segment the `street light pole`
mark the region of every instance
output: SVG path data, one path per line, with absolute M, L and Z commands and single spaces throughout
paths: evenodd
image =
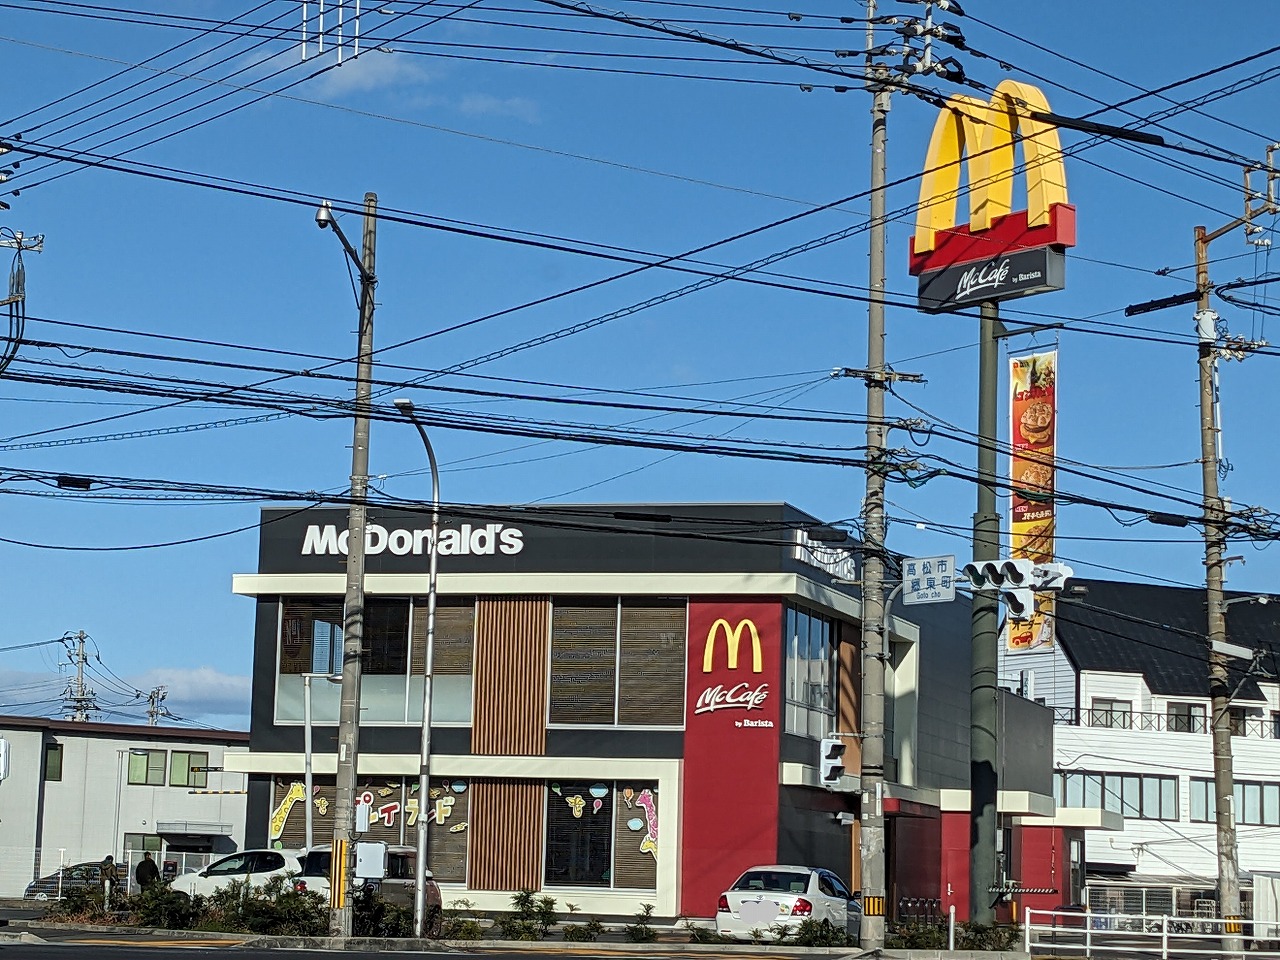
M 359 712 L 364 626 L 364 587 L 371 392 L 377 208 L 377 194 L 365 193 L 362 255 L 357 255 L 336 221 L 327 202 L 318 209 L 315 219 L 319 227 L 332 229 L 359 271 L 361 287 L 350 490 L 341 691 L 337 743 L 338 750 L 332 856 L 330 935 L 350 938 L 352 926 L 350 879 L 354 869 L 355 807 L 359 737 Z
M 425 883 L 427 866 L 428 836 L 429 770 L 431 746 L 430 722 L 432 699 L 432 681 L 437 588 L 439 513 L 440 500 L 438 467 L 433 448 L 425 428 L 415 415 L 412 400 L 396 399 L 393 403 L 416 428 L 423 443 L 429 462 L 432 484 L 432 513 L 427 602 L 427 629 L 424 662 L 424 676 L 418 796 L 419 808 L 417 818 L 417 854 L 415 868 L 414 925 L 415 937 L 422 938 L 425 927 Z

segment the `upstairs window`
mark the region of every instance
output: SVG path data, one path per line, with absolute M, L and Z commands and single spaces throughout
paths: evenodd
M 1207 731 L 1206 708 L 1204 704 L 1186 703 L 1169 703 L 1166 709 L 1166 728 L 1172 732 L 1203 733 Z
M 1123 728 L 1128 729 L 1132 727 L 1132 701 L 1104 698 L 1094 698 L 1089 713 L 1089 725 L 1097 727 Z
M 165 782 L 167 750 L 130 750 L 128 758 L 128 784 L 133 785 L 142 785 L 163 786 Z

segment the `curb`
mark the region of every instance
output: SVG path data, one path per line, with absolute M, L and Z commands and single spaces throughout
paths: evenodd
M 385 951 L 390 952 L 450 951 L 480 954 L 491 952 L 552 953 L 564 951 L 610 954 L 685 955 L 702 953 L 722 955 L 727 951 L 736 954 L 756 953 L 773 957 L 824 958 L 840 960 L 864 957 L 863 953 L 846 948 L 818 947 L 781 947 L 774 945 L 735 944 L 649 943 L 586 941 L 533 941 L 455 940 L 262 936 L 246 941 L 243 946 L 267 949 L 300 949 Z
M 40 937 L 28 932 L 10 932 L 0 931 L 0 944 L 20 943 L 33 944 L 43 944 L 48 942 Z
M 147 935 L 161 935 L 176 939 L 222 940 L 244 942 L 254 939 L 254 935 L 213 931 L 178 930 L 150 927 L 138 927 L 119 924 L 102 924 L 62 923 L 40 920 L 15 920 L 10 922 L 10 927 L 40 930 L 58 930 L 76 932 L 101 933 L 125 933 Z

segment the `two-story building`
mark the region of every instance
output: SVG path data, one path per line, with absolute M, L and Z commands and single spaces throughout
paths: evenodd
M 451 900 L 464 896 L 484 909 L 505 908 L 516 889 L 539 889 L 601 914 L 629 914 L 648 901 L 662 917 L 714 915 L 718 895 L 746 866 L 792 861 L 829 867 L 858 887 L 860 642 L 859 544 L 831 544 L 830 527 L 786 504 L 625 505 L 449 508 L 434 544 L 427 512 L 372 510 L 367 540 L 358 784 L 373 813 L 370 836 L 412 844 L 419 815 L 429 817 L 429 865 Z M 340 667 L 347 539 L 345 510 L 264 510 L 257 572 L 234 577 L 233 589 L 257 602 L 250 750 L 227 757 L 226 767 L 249 774 L 249 844 L 300 846 L 310 804 L 316 843 L 332 838 L 338 687 L 322 679 Z M 968 911 L 969 613 L 963 598 L 950 605 L 897 609 L 889 625 L 890 781 L 878 799 L 889 818 L 890 903 L 900 896 L 945 899 Z M 1020 817 L 1041 818 L 1033 832 L 1063 845 L 1055 883 L 1067 883 L 1066 828 L 1052 822 L 1049 710 L 1007 696 L 1002 803 L 1012 846 L 1021 843 Z M 416 794 L 425 654 L 427 569 L 431 549 L 439 550 L 439 575 L 433 673 L 431 787 L 426 799 Z M 839 790 L 825 790 L 818 780 L 818 740 L 833 733 L 847 734 L 846 775 Z M 314 732 L 314 792 L 304 790 L 304 698 L 308 673 Z
M 127 866 L 150 850 L 161 867 L 177 874 L 206 864 L 212 856 L 237 850 L 243 840 L 247 797 L 244 775 L 222 773 L 223 757 L 228 748 L 244 748 L 249 739 L 245 732 L 58 720 L 32 717 L 0 716 L 0 737 L 9 743 L 10 775 L 0 785 L 0 897 L 21 897 L 30 880 L 57 873 L 61 865 L 101 861 L 108 853 Z
M 1059 808 L 1101 810 L 1122 818 L 1122 830 L 1089 834 L 1085 851 L 1091 907 L 1129 912 L 1192 912 L 1197 902 L 1216 898 L 1216 840 L 1204 589 L 1079 579 L 1058 604 L 1057 646 L 1002 658 L 1001 682 L 1054 709 L 1054 761 Z M 1275 870 L 1280 862 L 1280 687 L 1276 682 L 1277 649 L 1280 645 L 1280 597 L 1230 593 L 1226 620 L 1230 642 L 1260 652 L 1257 661 L 1233 660 L 1231 714 L 1239 862 L 1247 907 L 1251 872 Z

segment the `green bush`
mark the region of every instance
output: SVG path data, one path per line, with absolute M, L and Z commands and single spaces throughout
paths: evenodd
M 261 888 L 249 888 L 244 882 L 234 881 L 213 893 L 201 903 L 197 897 L 195 903 L 202 913 L 199 928 L 207 930 L 230 930 L 265 935 L 294 936 L 319 936 L 328 932 L 328 903 L 315 892 L 295 890 L 290 877 L 278 876 L 270 878 Z
M 698 925 L 687 919 L 682 919 L 681 924 L 689 934 L 691 943 L 714 944 L 729 942 L 714 930 Z
M 406 938 L 414 936 L 414 908 L 390 903 L 367 887 L 357 893 L 353 900 L 353 914 L 352 931 L 355 937 Z M 425 926 L 430 929 L 430 922 Z
M 512 896 L 513 913 L 496 918 L 495 922 L 503 938 L 513 940 L 532 941 L 544 939 L 551 928 L 558 920 L 555 898 L 548 896 L 539 897 L 531 890 L 526 888 L 519 891 Z
M 595 942 L 604 931 L 604 925 L 596 918 L 592 918 L 581 924 L 566 924 L 563 928 L 562 934 L 565 941 L 576 942 Z
M 624 931 L 627 937 L 631 942 L 640 943 L 654 942 L 657 938 L 656 931 L 652 930 L 651 922 L 655 907 L 650 903 L 645 903 L 636 915 L 636 923 L 626 925 Z
M 484 939 L 484 928 L 477 919 L 454 916 L 445 916 L 442 921 L 440 939 L 446 940 L 469 941 Z
M 826 919 L 817 920 L 811 917 L 803 920 L 793 932 L 784 927 L 777 927 L 774 932 L 778 934 L 778 941 L 808 947 L 841 946 L 855 945 L 845 928 L 836 926 Z
M 121 903 L 121 909 L 128 911 L 128 923 L 139 926 L 181 930 L 191 929 L 198 919 L 196 907 L 191 898 L 160 883 L 156 883 L 142 890 Z
M 889 949 L 905 949 L 938 950 L 946 949 L 948 940 L 946 927 L 937 926 L 923 926 L 911 925 L 892 929 L 886 934 L 885 947 Z
M 60 901 L 51 902 L 46 915 L 49 919 L 70 922 L 102 922 L 106 915 L 103 906 L 103 897 L 101 891 L 82 887 L 70 887 L 64 890 L 63 897 Z
M 1023 941 L 1021 929 L 1016 925 L 985 925 L 966 923 L 957 924 L 956 939 L 956 950 L 1004 951 L 1017 948 Z

